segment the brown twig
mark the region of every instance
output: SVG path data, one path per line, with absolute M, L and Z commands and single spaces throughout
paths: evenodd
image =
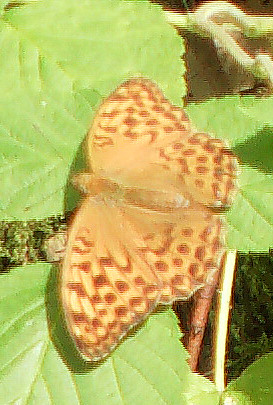
M 190 366 L 192 371 L 197 371 L 198 362 L 204 335 L 213 296 L 217 286 L 218 285 L 219 275 L 221 271 L 221 265 L 219 270 L 215 272 L 208 283 L 195 294 L 194 299 L 194 304 L 191 316 L 190 329 L 188 337 L 187 349 L 190 355 L 188 362 Z

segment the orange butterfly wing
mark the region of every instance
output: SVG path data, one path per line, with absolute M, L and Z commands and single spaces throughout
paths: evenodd
M 223 227 L 221 217 L 213 212 L 209 207 L 230 205 L 235 191 L 236 160 L 222 141 L 192 131 L 188 119 L 182 109 L 172 106 L 154 84 L 146 79 L 133 79 L 120 86 L 101 106 L 95 118 L 87 140 L 87 150 L 93 175 L 87 175 L 87 182 L 83 187 L 89 194 L 77 212 L 69 232 L 69 238 L 62 270 L 62 297 L 67 324 L 78 348 L 88 359 L 97 360 L 108 354 L 131 327 L 145 318 L 159 302 L 169 303 L 176 299 L 184 299 L 205 283 L 211 272 L 218 268 L 223 252 Z M 100 189 L 101 178 L 107 183 Z
M 237 161 L 223 141 L 213 138 L 206 134 L 194 132 L 188 118 L 183 109 L 172 105 L 154 83 L 146 79 L 132 79 L 121 85 L 101 106 L 95 118 L 89 133 L 87 143 L 87 150 L 90 166 L 96 175 L 113 180 L 123 185 L 139 189 L 156 190 L 177 193 L 208 206 L 227 206 L 231 204 L 236 189 L 234 181 L 236 173 Z
M 125 205 L 122 210 L 122 215 L 128 225 L 130 224 L 143 239 L 145 247 L 137 250 L 138 255 L 144 257 L 151 270 L 161 282 L 161 293 L 159 299 L 160 303 L 170 303 L 177 299 L 187 299 L 195 291 L 206 283 L 207 279 L 216 268 L 218 268 L 223 254 L 223 232 L 222 219 L 206 210 L 196 206 L 193 208 L 180 208 L 174 209 L 170 212 L 160 212 Z
M 67 323 L 71 334 L 77 346 L 84 356 L 93 360 L 97 360 L 103 357 L 112 350 L 131 326 L 141 321 L 156 305 L 159 299 L 162 284 L 150 267 L 145 258 L 138 254 L 145 247 L 144 240 L 124 218 L 120 209 L 113 203 L 105 201 L 99 201 L 87 197 L 77 212 L 69 233 L 69 237 L 63 265 L 62 278 L 62 298 Z
M 198 288 L 205 283 L 209 273 L 218 266 L 222 251 L 219 237 L 220 231 L 220 219 L 207 212 L 199 212 L 198 216 L 180 209 L 173 213 L 154 212 L 136 207 L 120 204 L 110 200 L 99 201 L 95 198 L 87 197 L 77 212 L 70 230 L 63 267 L 62 282 L 62 298 L 67 323 L 71 334 L 78 348 L 86 358 L 93 360 L 101 359 L 109 353 L 132 326 L 142 321 L 155 307 L 158 303 L 170 303 L 175 299 L 186 299 Z

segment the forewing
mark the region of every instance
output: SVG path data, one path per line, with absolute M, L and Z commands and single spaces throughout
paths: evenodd
M 231 204 L 236 187 L 235 182 L 237 167 L 237 160 L 222 140 L 211 138 L 208 134 L 198 133 L 193 130 L 187 116 L 182 108 L 172 105 L 154 83 L 147 79 L 140 78 L 127 81 L 117 88 L 115 92 L 102 103 L 94 120 L 87 139 L 87 147 L 90 164 L 95 174 L 101 177 L 114 180 L 122 185 L 141 189 L 180 193 L 184 197 L 208 206 L 227 206 Z
M 126 332 L 134 325 L 140 322 L 151 312 L 158 302 L 162 285 L 157 276 L 143 256 L 139 254 L 146 246 L 142 237 L 126 218 L 114 202 L 108 204 L 104 201 L 95 198 L 87 197 L 77 211 L 73 222 L 69 230 L 69 234 L 64 261 L 62 266 L 61 289 L 63 306 L 68 328 L 80 352 L 89 360 L 98 360 L 104 357 L 115 347 Z

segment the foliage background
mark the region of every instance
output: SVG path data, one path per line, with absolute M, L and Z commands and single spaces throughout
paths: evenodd
M 92 110 L 96 108 L 102 96 L 108 94 L 114 83 L 119 83 L 135 69 L 134 73 L 141 72 L 158 82 L 170 99 L 179 104 L 185 89 L 180 78 L 184 71 L 182 62 L 177 55 L 182 53 L 181 42 L 172 35 L 170 26 L 163 32 L 163 18 L 160 9 L 151 14 L 151 23 L 140 19 L 137 32 L 128 41 L 128 50 L 136 37 L 140 41 L 135 46 L 136 55 L 143 43 L 155 52 L 151 60 L 138 58 L 126 63 L 122 60 L 124 71 L 120 72 L 120 61 L 125 53 L 115 48 L 115 53 L 108 56 L 117 62 L 114 70 L 115 78 L 110 77 L 106 64 L 101 72 L 103 79 L 98 85 L 96 74 L 91 72 L 92 64 L 80 65 L 83 36 L 75 36 L 71 44 L 71 32 L 78 29 L 77 18 L 82 22 L 81 10 L 88 5 L 88 0 L 75 10 L 62 7 L 59 15 L 55 2 L 47 0 L 48 17 L 51 25 L 51 35 L 44 31 L 45 15 L 42 7 L 32 15 L 28 8 L 7 7 L 7 2 L 1 2 L 6 11 L 1 20 L 2 36 L 1 59 L 1 72 L 9 72 L 9 78 L 4 75 L 0 79 L 1 94 L 5 96 L 5 107 L 1 114 L 1 146 L 5 152 L 1 165 L 2 174 L 9 170 L 11 175 L 3 181 L 1 192 L 1 229 L 0 264 L 3 272 L 7 272 L 12 266 L 44 259 L 43 241 L 52 233 L 65 226 L 66 218 L 49 216 L 74 208 L 77 197 L 65 183 L 70 171 L 79 170 L 83 165 L 80 145 L 92 116 Z M 248 235 L 255 231 L 251 246 L 255 254 L 240 254 L 234 298 L 234 308 L 231 326 L 229 361 L 228 368 L 230 377 L 236 376 L 258 356 L 272 349 L 273 298 L 272 259 L 270 255 L 256 253 L 268 249 L 272 244 L 272 213 L 270 208 L 264 223 L 261 219 L 271 201 L 270 189 L 272 169 L 272 159 L 266 153 L 271 145 L 272 126 L 271 117 L 264 112 L 271 110 L 272 98 L 258 99 L 253 96 L 244 101 L 241 96 L 230 95 L 222 101 L 213 99 L 207 103 L 188 105 L 188 112 L 198 129 L 215 133 L 220 137 L 229 137 L 231 142 L 241 138 L 241 145 L 236 145 L 240 157 L 245 160 L 246 169 L 243 174 L 244 202 L 250 202 L 254 212 L 245 211 L 252 220 L 252 227 L 237 235 L 237 245 L 241 243 L 242 250 L 248 251 L 249 242 Z M 201 368 L 206 373 L 210 373 L 210 365 L 207 361 L 211 343 L 209 326 Z M 252 149 L 261 153 L 257 157 L 249 155 L 244 147 L 244 139 L 253 137 Z M 60 23 L 71 15 L 73 10 L 73 18 L 67 39 L 65 35 L 67 26 Z M 147 44 L 147 30 L 141 37 L 142 27 L 151 26 L 149 41 L 155 41 Z M 47 134 L 52 134 L 50 150 L 44 149 Z M 187 318 L 188 305 L 178 311 L 182 319 Z M 231 134 L 226 130 L 232 118 L 236 123 Z M 238 220 L 233 210 L 229 216 L 231 225 Z M 120 11 L 113 11 L 112 20 L 118 19 Z M 170 42 L 172 50 L 168 59 L 165 52 L 170 49 Z M 161 62 L 160 68 L 155 67 L 154 60 Z M 40 199 L 33 201 L 32 195 L 40 195 Z M 61 37 L 61 42 L 56 41 L 52 47 L 52 40 Z M 39 123 L 32 121 L 38 116 L 42 119 Z M 167 40 L 162 49 L 162 37 Z M 223 124 L 223 106 L 226 120 Z M 66 96 L 72 92 L 73 100 Z M 58 156 L 61 149 L 65 155 Z M 31 166 L 35 170 L 29 175 Z M 37 170 L 37 156 L 40 163 Z M 33 216 L 41 219 L 33 221 Z M 20 144 L 21 138 L 27 141 Z M 236 240 L 234 231 L 232 241 Z M 157 26 L 158 18 L 162 23 Z M 143 1 L 143 7 L 149 6 Z M 83 34 L 87 28 L 83 25 Z M 58 199 L 55 195 L 61 191 Z M 58 25 L 53 23 L 58 18 Z M 162 66 L 163 58 L 166 66 Z M 265 236 L 261 243 L 261 235 Z M 74 3 L 70 0 L 68 6 Z M 42 79 L 39 84 L 39 74 Z
M 218 135 L 230 128 L 233 132 L 241 129 L 246 125 L 242 132 L 249 133 L 256 133 L 251 142 L 249 137 L 247 148 L 243 151 L 242 145 L 236 145 L 235 150 L 242 163 L 250 164 L 254 168 L 260 167 L 263 173 L 273 174 L 272 156 L 269 152 L 273 147 L 271 123 L 264 117 L 265 126 L 261 125 L 258 131 L 253 128 L 253 114 L 248 116 L 248 120 L 244 124 L 241 114 L 244 106 L 251 105 L 256 112 L 255 117 L 262 116 L 263 112 L 271 110 L 271 98 L 264 97 L 253 91 L 254 96 L 244 97 L 245 101 L 240 101 L 235 97 L 230 97 L 231 93 L 237 94 L 239 87 L 252 89 L 256 84 L 254 79 L 248 76 L 248 72 L 235 65 L 223 66 L 224 61 L 215 50 L 215 45 L 208 41 L 200 40 L 185 33 L 180 33 L 186 38 L 187 50 L 185 57 L 188 70 L 187 77 L 190 87 L 186 98 L 188 104 L 188 110 L 194 122 L 199 128 L 205 121 L 199 104 L 212 97 L 203 110 L 211 121 L 204 128 L 208 131 L 213 130 Z M 230 328 L 228 360 L 227 366 L 229 379 L 239 376 L 246 366 L 250 364 L 262 354 L 267 353 L 273 349 L 273 262 L 271 254 L 266 252 L 272 245 L 272 235 L 263 246 L 248 248 L 248 239 L 240 235 L 237 246 L 239 253 L 234 291 L 233 306 Z M 248 13 L 267 14 L 273 14 L 273 1 L 254 0 L 232 1 Z M 210 359 L 214 311 L 212 311 L 205 337 L 203 353 L 199 365 L 201 371 L 210 375 L 211 371 L 211 364 Z M 183 9 L 194 10 L 202 1 L 167 0 L 158 2 L 168 9 Z M 271 206 L 271 197 L 267 200 L 271 188 L 270 181 L 264 189 L 265 193 L 259 196 L 259 205 L 270 227 L 272 223 L 272 215 L 266 216 L 266 207 Z M 188 316 L 193 303 L 178 305 L 178 312 L 183 320 L 183 325 L 188 325 Z M 261 240 L 267 232 L 266 227 L 259 230 Z M 258 194 L 262 183 L 258 182 L 253 187 Z M 234 109 L 227 107 L 229 102 L 234 104 Z M 217 96 L 223 98 L 214 102 L 213 97 Z M 268 51 L 272 54 L 272 41 Z M 229 120 L 233 121 L 234 127 L 230 127 Z M 227 109 L 227 114 L 223 116 L 222 112 Z M 248 201 L 252 204 L 254 200 L 252 198 Z

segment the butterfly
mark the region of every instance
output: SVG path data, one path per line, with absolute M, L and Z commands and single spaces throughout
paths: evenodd
M 84 196 L 69 228 L 67 245 L 61 271 L 61 298 L 68 329 L 78 350 L 87 361 L 98 361 L 108 355 L 133 326 L 141 322 L 160 304 L 170 304 L 175 300 L 185 300 L 206 283 L 213 272 L 219 268 L 224 251 L 224 220 L 219 209 L 230 207 L 236 191 L 237 159 L 223 141 L 195 131 L 183 109 L 170 103 L 156 84 L 145 78 L 134 78 L 123 83 L 102 103 L 96 114 L 86 140 L 86 150 L 88 161 L 88 171 L 77 175 L 74 181 L 81 190 Z

